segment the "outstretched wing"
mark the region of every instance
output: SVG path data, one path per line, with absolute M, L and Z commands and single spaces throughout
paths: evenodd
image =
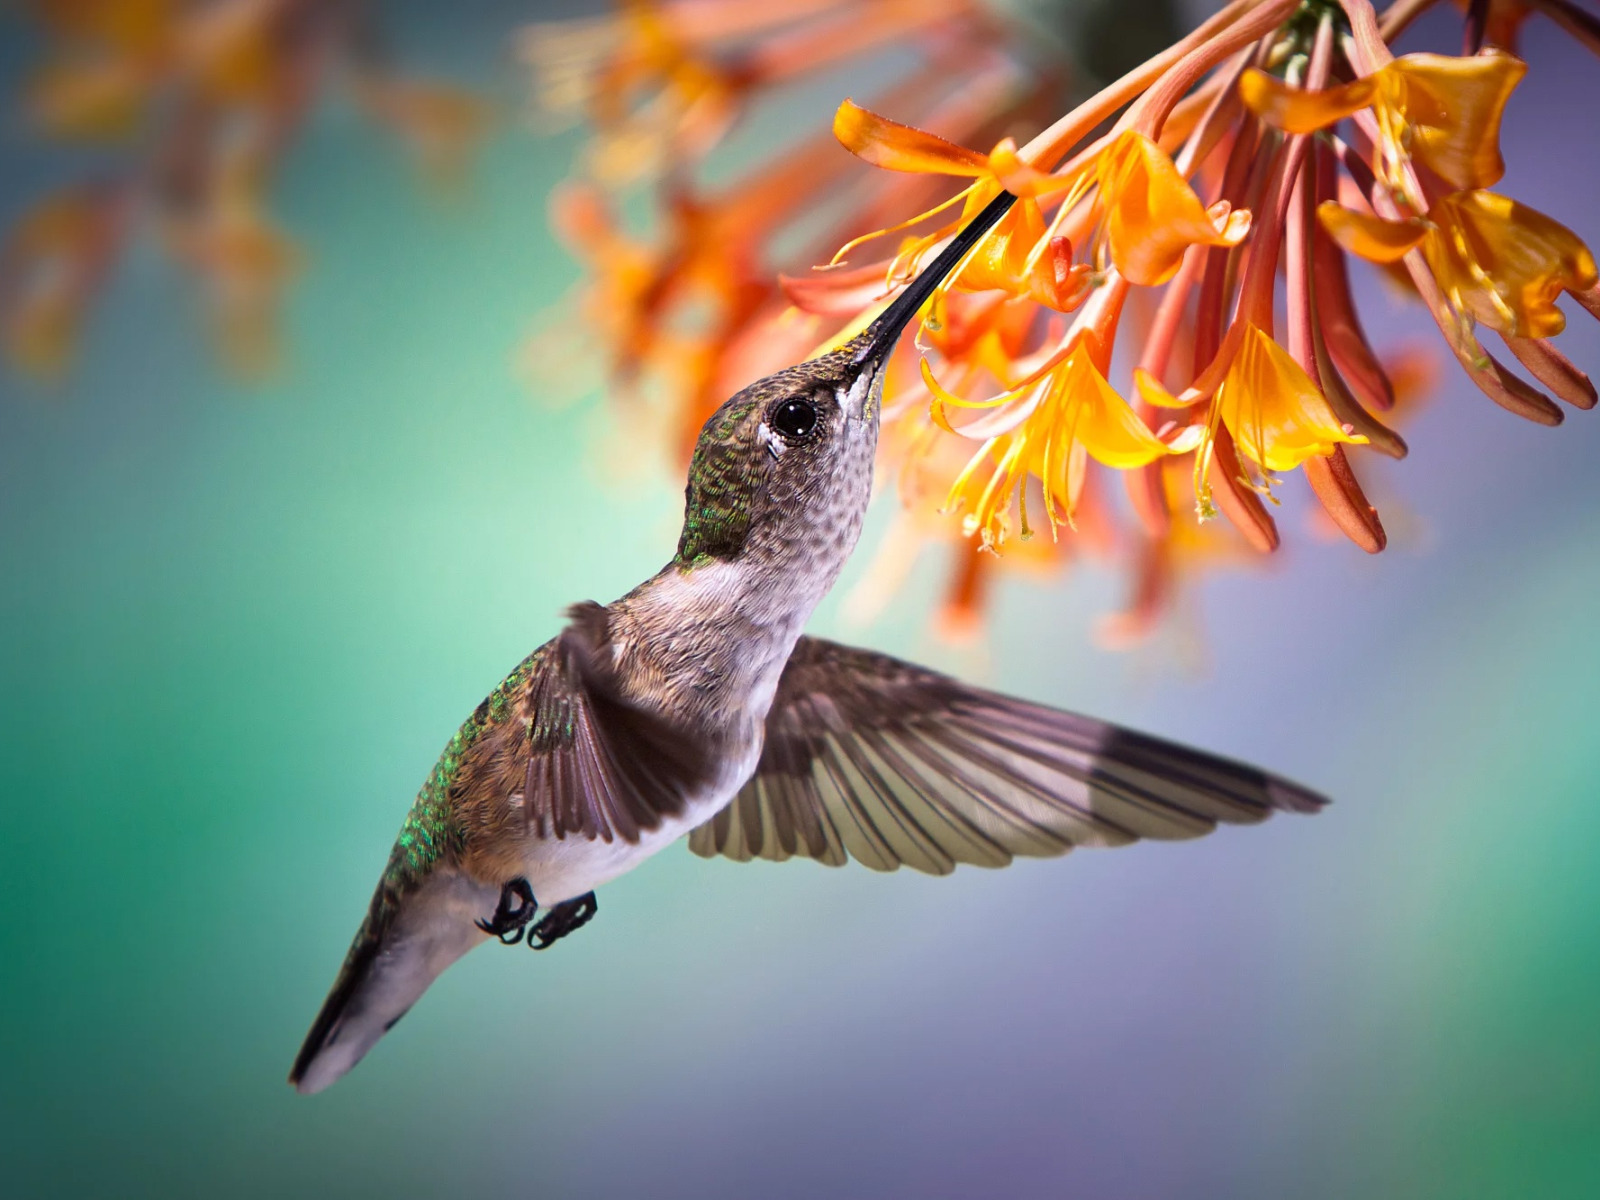
M 813 638 L 801 638 L 785 669 L 766 723 L 766 743 L 755 774 L 724 810 L 691 833 L 690 848 L 704 857 L 785 859 L 799 855 L 837 866 L 852 858 L 878 871 L 903 865 L 934 874 L 949 873 L 958 862 L 998 868 L 1018 856 L 1053 856 L 1081 845 L 1121 845 L 1143 838 L 1178 839 L 1204 835 L 1220 823 L 1258 823 L 1276 809 L 1313 813 L 1325 803 L 1321 795 L 1255 768 L 1087 718 L 985 691 L 890 657 Z

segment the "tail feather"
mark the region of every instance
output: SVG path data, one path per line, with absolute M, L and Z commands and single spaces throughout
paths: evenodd
M 486 937 L 473 921 L 493 910 L 498 893 L 454 872 L 436 874 L 402 895 L 381 883 L 332 988 L 313 1023 L 289 1074 L 289 1081 L 301 1094 L 320 1092 L 347 1072 L 395 1025 L 443 970 Z

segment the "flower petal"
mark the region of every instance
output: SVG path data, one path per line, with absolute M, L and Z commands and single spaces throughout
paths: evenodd
M 961 397 L 944 386 L 936 377 L 928 360 L 924 357 L 920 361 L 920 373 L 923 381 L 932 396 L 930 411 L 931 418 L 941 428 L 950 433 L 959 433 L 951 424 L 946 413 L 946 406 L 968 409 L 992 409 L 1008 403 L 1022 395 L 1034 384 L 1032 380 L 987 400 L 971 400 Z
M 965 292 L 998 289 L 1017 294 L 1026 290 L 1027 260 L 1030 250 L 1045 235 L 1046 227 L 1037 201 L 1028 196 L 1018 202 L 973 250 L 966 263 L 952 281 L 952 286 Z M 970 204 L 964 218 L 975 215 Z
M 1477 190 L 1455 193 L 1440 200 L 1429 213 L 1436 228 L 1422 244 L 1429 268 L 1453 304 L 1483 324 L 1511 337 L 1550 337 L 1562 331 L 1566 319 L 1554 302 L 1563 291 L 1579 292 L 1596 285 L 1596 262 L 1588 247 L 1570 230 L 1546 215 L 1499 194 Z
M 1070 188 L 1076 181 L 1075 177 L 1051 175 L 1025 162 L 1018 156 L 1015 140 L 1008 137 L 997 144 L 988 157 L 988 167 L 995 175 L 1005 189 L 1019 196 L 1036 197 L 1053 194 Z
M 1156 407 L 1183 409 L 1191 408 L 1191 402 L 1182 400 L 1170 393 L 1156 378 L 1143 368 L 1136 368 L 1134 372 L 1134 380 L 1141 397 L 1146 403 Z
M 1066 237 L 1052 237 L 1044 247 L 1036 247 L 1028 273 L 1028 293 L 1036 302 L 1059 312 L 1070 312 L 1079 306 L 1092 288 L 1092 269 L 1086 264 L 1072 263 L 1072 245 Z
M 1113 262 L 1124 277 L 1136 285 L 1155 286 L 1166 282 L 1175 274 L 1189 246 L 1197 244 L 1232 246 L 1248 233 L 1249 214 L 1242 210 L 1223 215 L 1221 222 L 1209 213 L 1166 153 L 1149 137 L 1128 129 L 1101 155 L 1097 170 L 1106 231 Z
M 1127 469 L 1146 465 L 1168 454 L 1168 448 L 1148 428 L 1131 407 L 1112 387 L 1092 362 L 1084 344 L 1080 343 L 1070 354 L 1065 364 L 1063 382 L 1066 401 L 1079 409 L 1074 430 L 1075 439 L 1099 462 L 1117 469 Z
M 1526 63 L 1508 53 L 1493 51 L 1466 57 L 1416 53 L 1401 57 L 1384 70 L 1391 75 L 1384 91 L 1393 93 L 1399 113 L 1410 128 L 1410 153 L 1451 185 L 1463 189 L 1488 187 L 1502 178 L 1505 168 L 1498 144 L 1502 111 L 1510 95 L 1527 71 Z
M 1309 456 L 1330 454 L 1338 443 L 1365 443 L 1367 438 L 1346 431 L 1314 383 L 1288 353 L 1258 327 L 1250 325 L 1217 398 L 1221 417 L 1241 452 L 1268 471 L 1288 471 L 1301 465 Z
M 1368 77 L 1331 89 L 1312 91 L 1291 87 L 1279 79 L 1257 68 L 1250 68 L 1244 72 L 1239 81 L 1239 94 L 1249 108 L 1270 124 L 1291 134 L 1304 135 L 1320 130 L 1370 104 L 1378 89 L 1375 77 Z
M 892 289 L 885 279 L 890 262 L 883 260 L 853 268 L 814 270 L 811 274 L 800 276 L 779 275 L 778 282 L 786 298 L 797 308 L 806 313 L 835 316 L 853 316 L 885 299 Z
M 1419 218 L 1391 221 L 1351 209 L 1331 200 L 1320 203 L 1317 210 L 1319 219 L 1336 243 L 1346 251 L 1371 262 L 1382 264 L 1394 263 L 1422 242 L 1429 230 L 1429 222 Z
M 976 177 L 989 173 L 988 159 L 980 153 L 957 145 L 928 132 L 896 122 L 846 100 L 838 107 L 833 126 L 834 134 L 844 147 L 870 163 L 890 170 Z

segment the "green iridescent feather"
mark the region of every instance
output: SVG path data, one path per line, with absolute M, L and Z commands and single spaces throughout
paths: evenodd
M 512 697 L 524 690 L 529 679 L 547 653 L 543 647 L 524 660 L 491 693 L 453 735 L 419 793 L 396 839 L 385 875 L 385 881 L 394 884 L 421 878 L 447 849 L 459 849 L 459 831 L 453 822 L 450 792 L 468 752 L 485 731 L 504 720 L 512 708 Z
M 760 403 L 759 395 L 739 403 L 726 405 L 708 422 L 699 439 L 689 472 L 685 521 L 675 561 L 678 566 L 686 567 L 706 558 L 729 558 L 737 555 L 743 545 L 750 523 L 750 501 L 754 461 L 740 432 Z

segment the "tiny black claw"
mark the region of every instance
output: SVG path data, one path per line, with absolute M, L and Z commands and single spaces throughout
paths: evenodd
M 537 909 L 538 905 L 528 881 L 524 878 L 519 877 L 504 884 L 494 916 L 488 921 L 480 919 L 476 923 L 480 929 L 498 938 L 503 944 L 514 945 L 522 940 L 527 926 Z
M 596 915 L 598 908 L 595 893 L 591 892 L 577 898 L 555 905 L 542 920 L 527 933 L 527 945 L 535 950 L 547 949 L 557 941 L 584 926 Z

